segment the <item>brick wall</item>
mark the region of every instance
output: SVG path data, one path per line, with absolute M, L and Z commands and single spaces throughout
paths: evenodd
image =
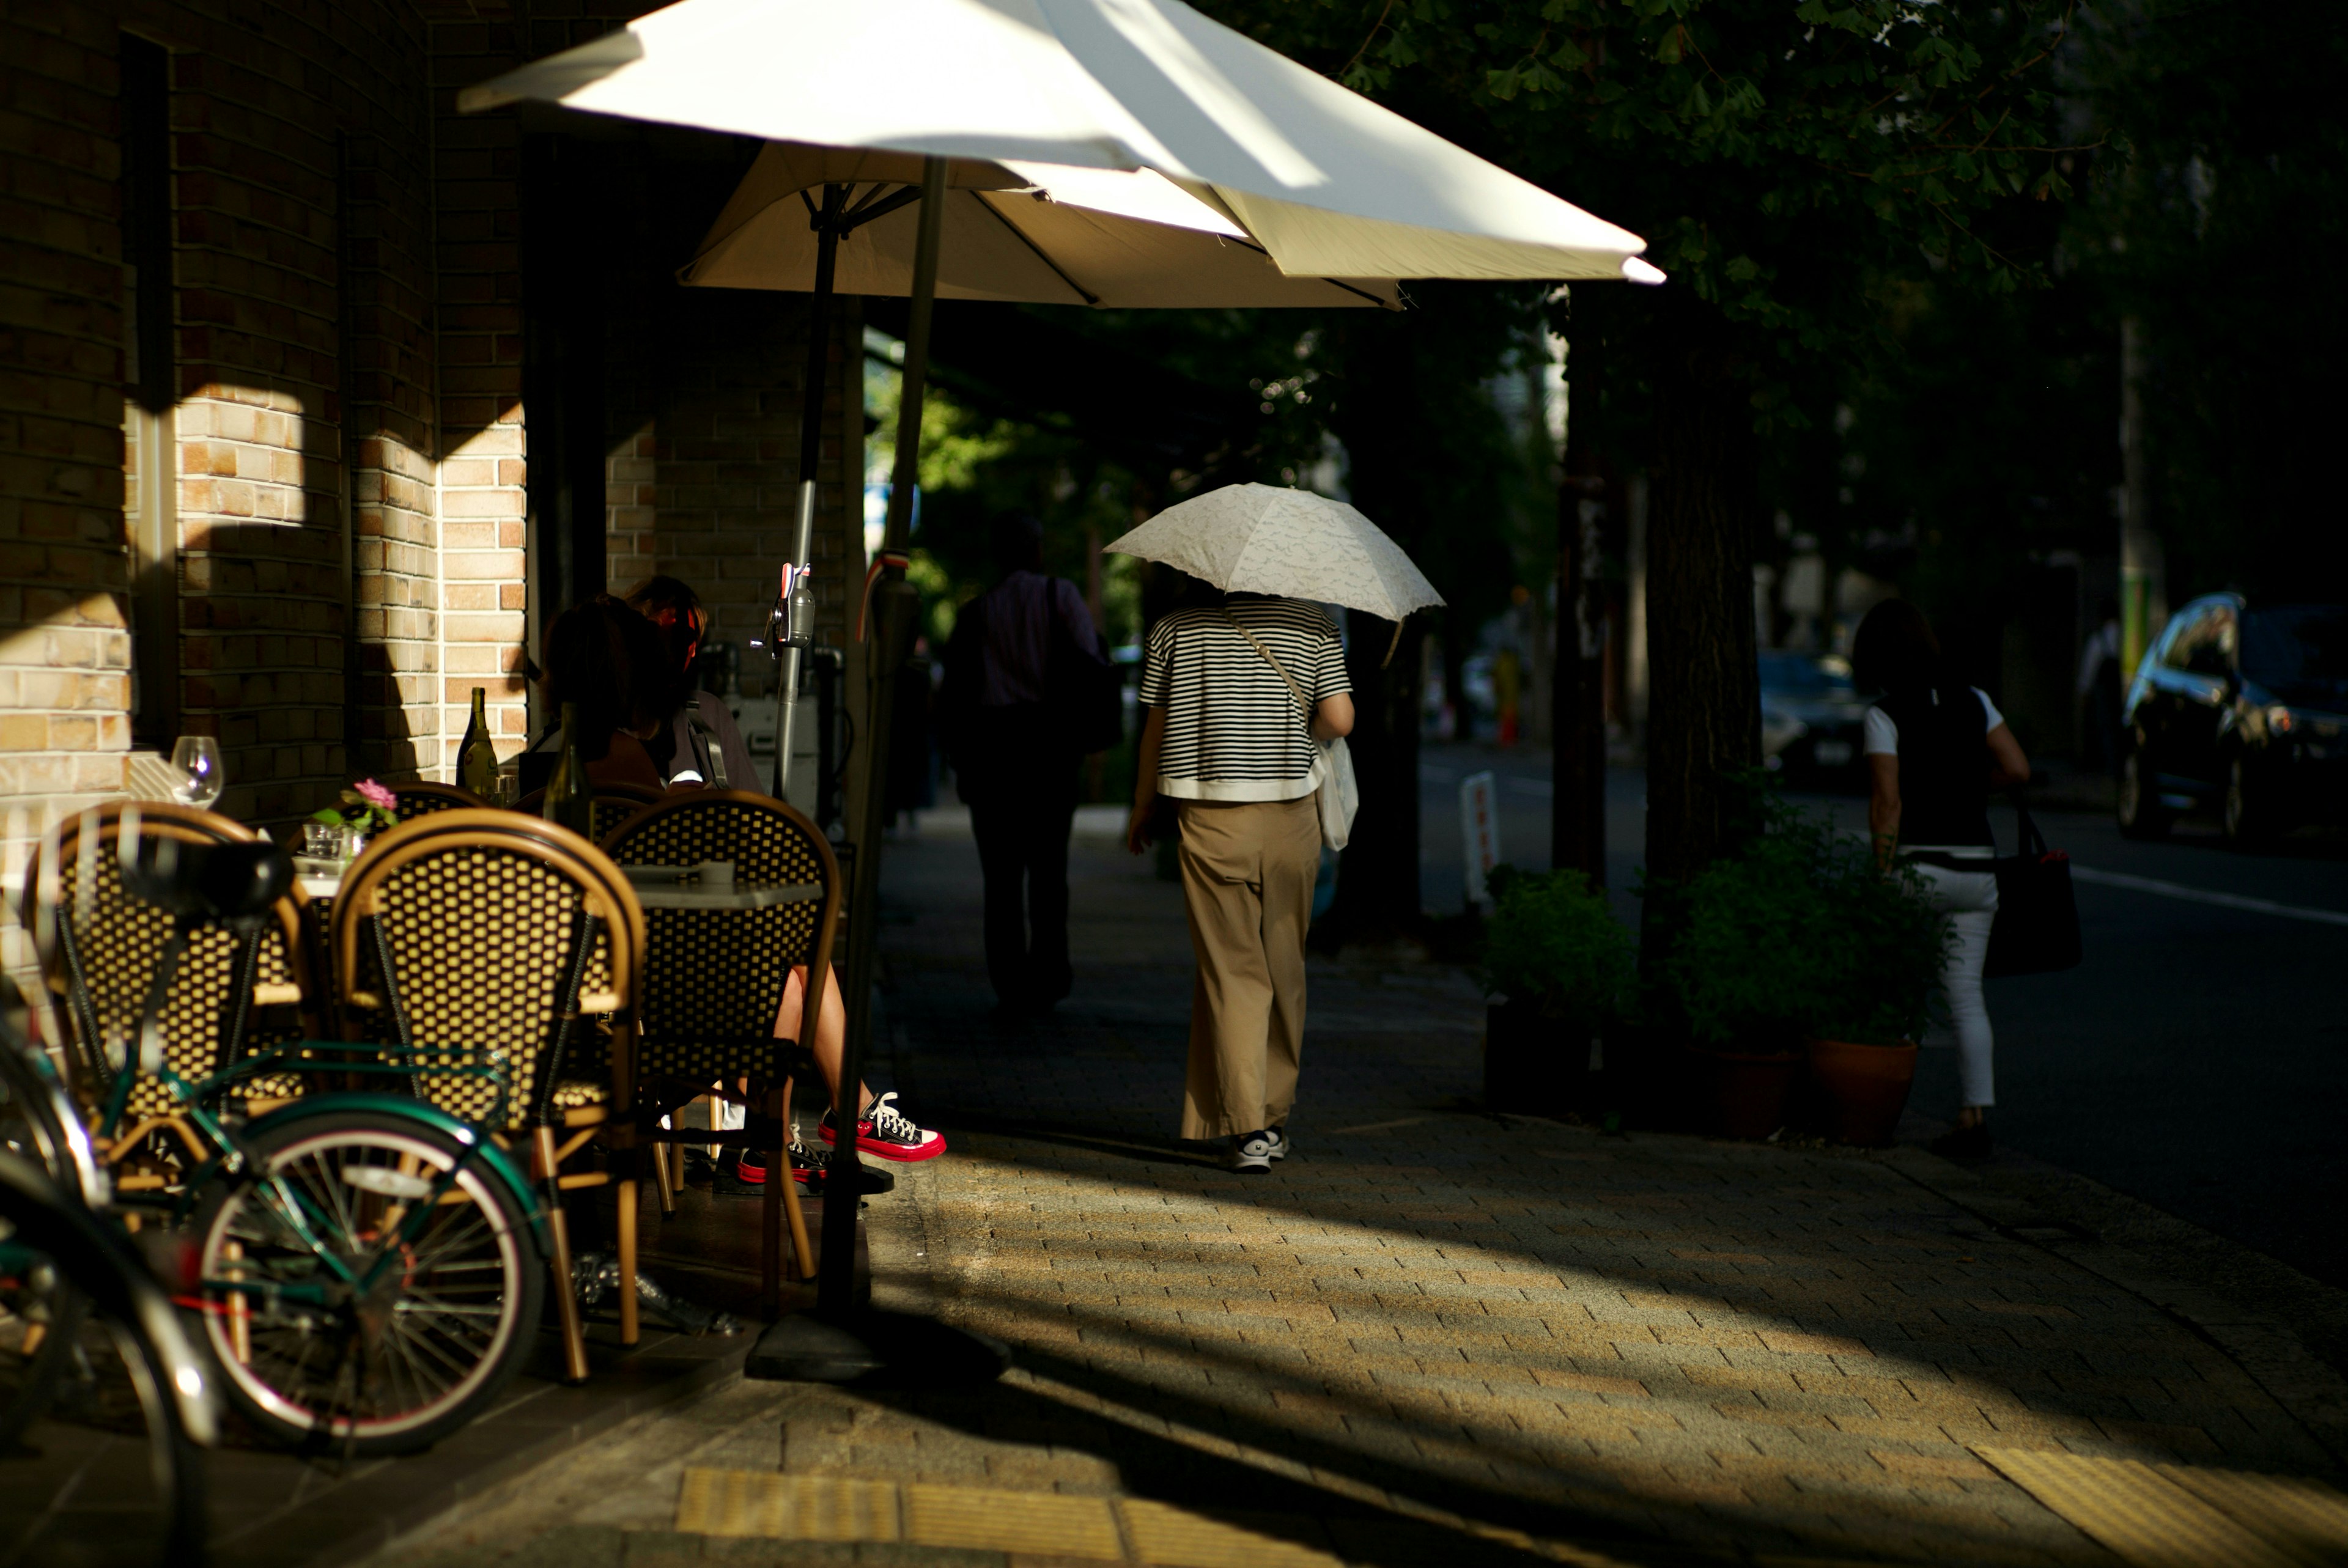
M 128 568 L 123 547 L 122 323 L 114 22 L 85 7 L 12 5 L 0 13 L 0 802 L 70 807 L 118 790 L 129 744 Z
M 521 59 L 598 35 L 646 5 L 613 0 L 58 0 L 0 9 L 0 812 L 54 813 L 122 791 L 131 741 L 133 637 L 173 640 L 181 730 L 222 737 L 231 780 L 221 809 L 252 821 L 300 817 L 356 772 L 445 777 L 473 684 L 489 685 L 506 750 L 522 743 L 530 508 L 518 122 L 512 114 L 458 117 L 455 92 Z M 604 506 L 613 587 L 659 569 L 696 580 L 719 611 L 718 636 L 740 640 L 758 626 L 788 539 L 795 493 L 806 303 L 801 297 L 678 290 L 669 277 L 748 159 L 742 145 L 639 136 L 609 197 L 614 249 Z M 125 27 L 167 48 L 170 230 L 177 624 L 133 628 L 125 516 L 125 298 L 119 39 Z M 818 560 L 827 635 L 840 641 L 861 564 L 853 311 L 834 346 Z
M 657 496 L 649 541 L 654 569 L 679 577 L 694 585 L 712 611 L 711 640 L 743 642 L 764 626 L 790 545 L 797 507 L 808 301 L 805 295 L 712 290 L 682 290 L 671 319 L 676 354 L 664 388 L 656 447 Z M 814 558 L 819 640 L 844 646 L 864 569 L 861 526 L 861 322 L 852 298 L 835 312 L 826 390 Z M 745 651 L 745 689 L 758 692 L 768 667 Z M 627 539 L 640 560 L 644 542 L 640 520 Z M 608 547 L 618 560 L 618 535 Z

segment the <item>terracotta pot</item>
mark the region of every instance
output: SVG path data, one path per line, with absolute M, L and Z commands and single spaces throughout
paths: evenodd
M 1589 1040 L 1587 1031 L 1542 1014 L 1536 1003 L 1513 999 L 1488 1005 L 1484 1056 L 1484 1100 L 1488 1110 L 1554 1117 L 1580 1108 L 1588 1077 Z
M 1787 1124 L 1787 1101 L 1803 1058 L 1791 1053 L 1756 1054 L 1688 1048 L 1694 1092 L 1694 1101 L 1702 1130 L 1718 1136 L 1744 1139 L 1766 1139 Z
M 1911 1090 L 1919 1050 L 1914 1042 L 1886 1046 L 1813 1039 L 1806 1043 L 1807 1072 L 1818 1102 L 1822 1132 L 1837 1141 L 1871 1146 L 1890 1145 Z

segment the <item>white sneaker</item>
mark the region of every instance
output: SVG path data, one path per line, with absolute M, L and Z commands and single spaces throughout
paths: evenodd
M 1269 1173 L 1273 1157 L 1272 1134 L 1264 1132 L 1256 1132 L 1235 1140 L 1231 1168 L 1235 1172 L 1244 1173 Z
M 1284 1129 L 1269 1129 L 1264 1135 L 1270 1143 L 1267 1151 L 1269 1159 L 1275 1162 L 1284 1159 L 1290 1152 L 1290 1141 L 1285 1137 Z

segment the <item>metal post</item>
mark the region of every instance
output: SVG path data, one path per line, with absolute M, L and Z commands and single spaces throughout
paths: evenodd
M 789 570 L 776 609 L 783 620 L 768 629 L 778 660 L 776 753 L 772 794 L 787 802 L 803 653 L 813 630 L 792 613 L 798 574 L 810 568 L 828 365 L 829 330 L 840 213 L 848 188 L 828 184 L 820 210 L 810 217 L 819 239 L 806 373 L 803 378 L 803 411 L 799 461 L 800 479 Z
M 882 568 L 873 593 L 872 702 L 864 724 L 867 765 L 861 828 L 848 915 L 847 1033 L 833 1114 L 837 1134 L 829 1162 L 819 1276 L 818 1313 L 834 1322 L 854 1314 L 854 1245 L 860 1196 L 853 1132 L 860 1115 L 861 1078 L 870 1040 L 881 823 L 885 816 L 896 681 L 911 650 L 916 594 L 902 572 L 916 480 L 929 338 L 941 241 L 947 161 L 932 156 L 924 159 L 918 237 Z

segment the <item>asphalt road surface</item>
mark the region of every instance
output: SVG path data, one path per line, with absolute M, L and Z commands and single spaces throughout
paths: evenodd
M 1997 1036 L 1995 1132 L 2000 1143 L 2094 1179 L 2333 1284 L 2348 1285 L 2348 834 L 2303 831 L 2257 855 L 2229 851 L 2209 822 L 2188 818 L 2163 843 L 2124 841 L 2106 815 L 2041 813 L 2041 830 L 2072 856 L 2086 960 L 2070 973 L 1992 981 L 1987 997 Z M 1422 891 L 1430 909 L 1457 910 L 1463 886 L 1457 784 L 1487 767 L 1497 775 L 1501 857 L 1531 867 L 1549 864 L 1550 784 L 1547 755 L 1479 746 L 1428 748 L 1422 755 Z M 1609 882 L 1625 916 L 1636 913 L 1629 890 L 1643 851 L 1643 777 L 1619 769 L 1609 776 Z M 1923 1051 L 1914 1102 L 1921 1112 L 1952 1116 L 1957 1099 L 1955 1052 L 1941 1039 Z M 1852 827 L 1864 827 L 1862 799 L 1801 796 Z M 2003 847 L 2012 850 L 2012 815 L 1999 806 L 1992 815 Z

